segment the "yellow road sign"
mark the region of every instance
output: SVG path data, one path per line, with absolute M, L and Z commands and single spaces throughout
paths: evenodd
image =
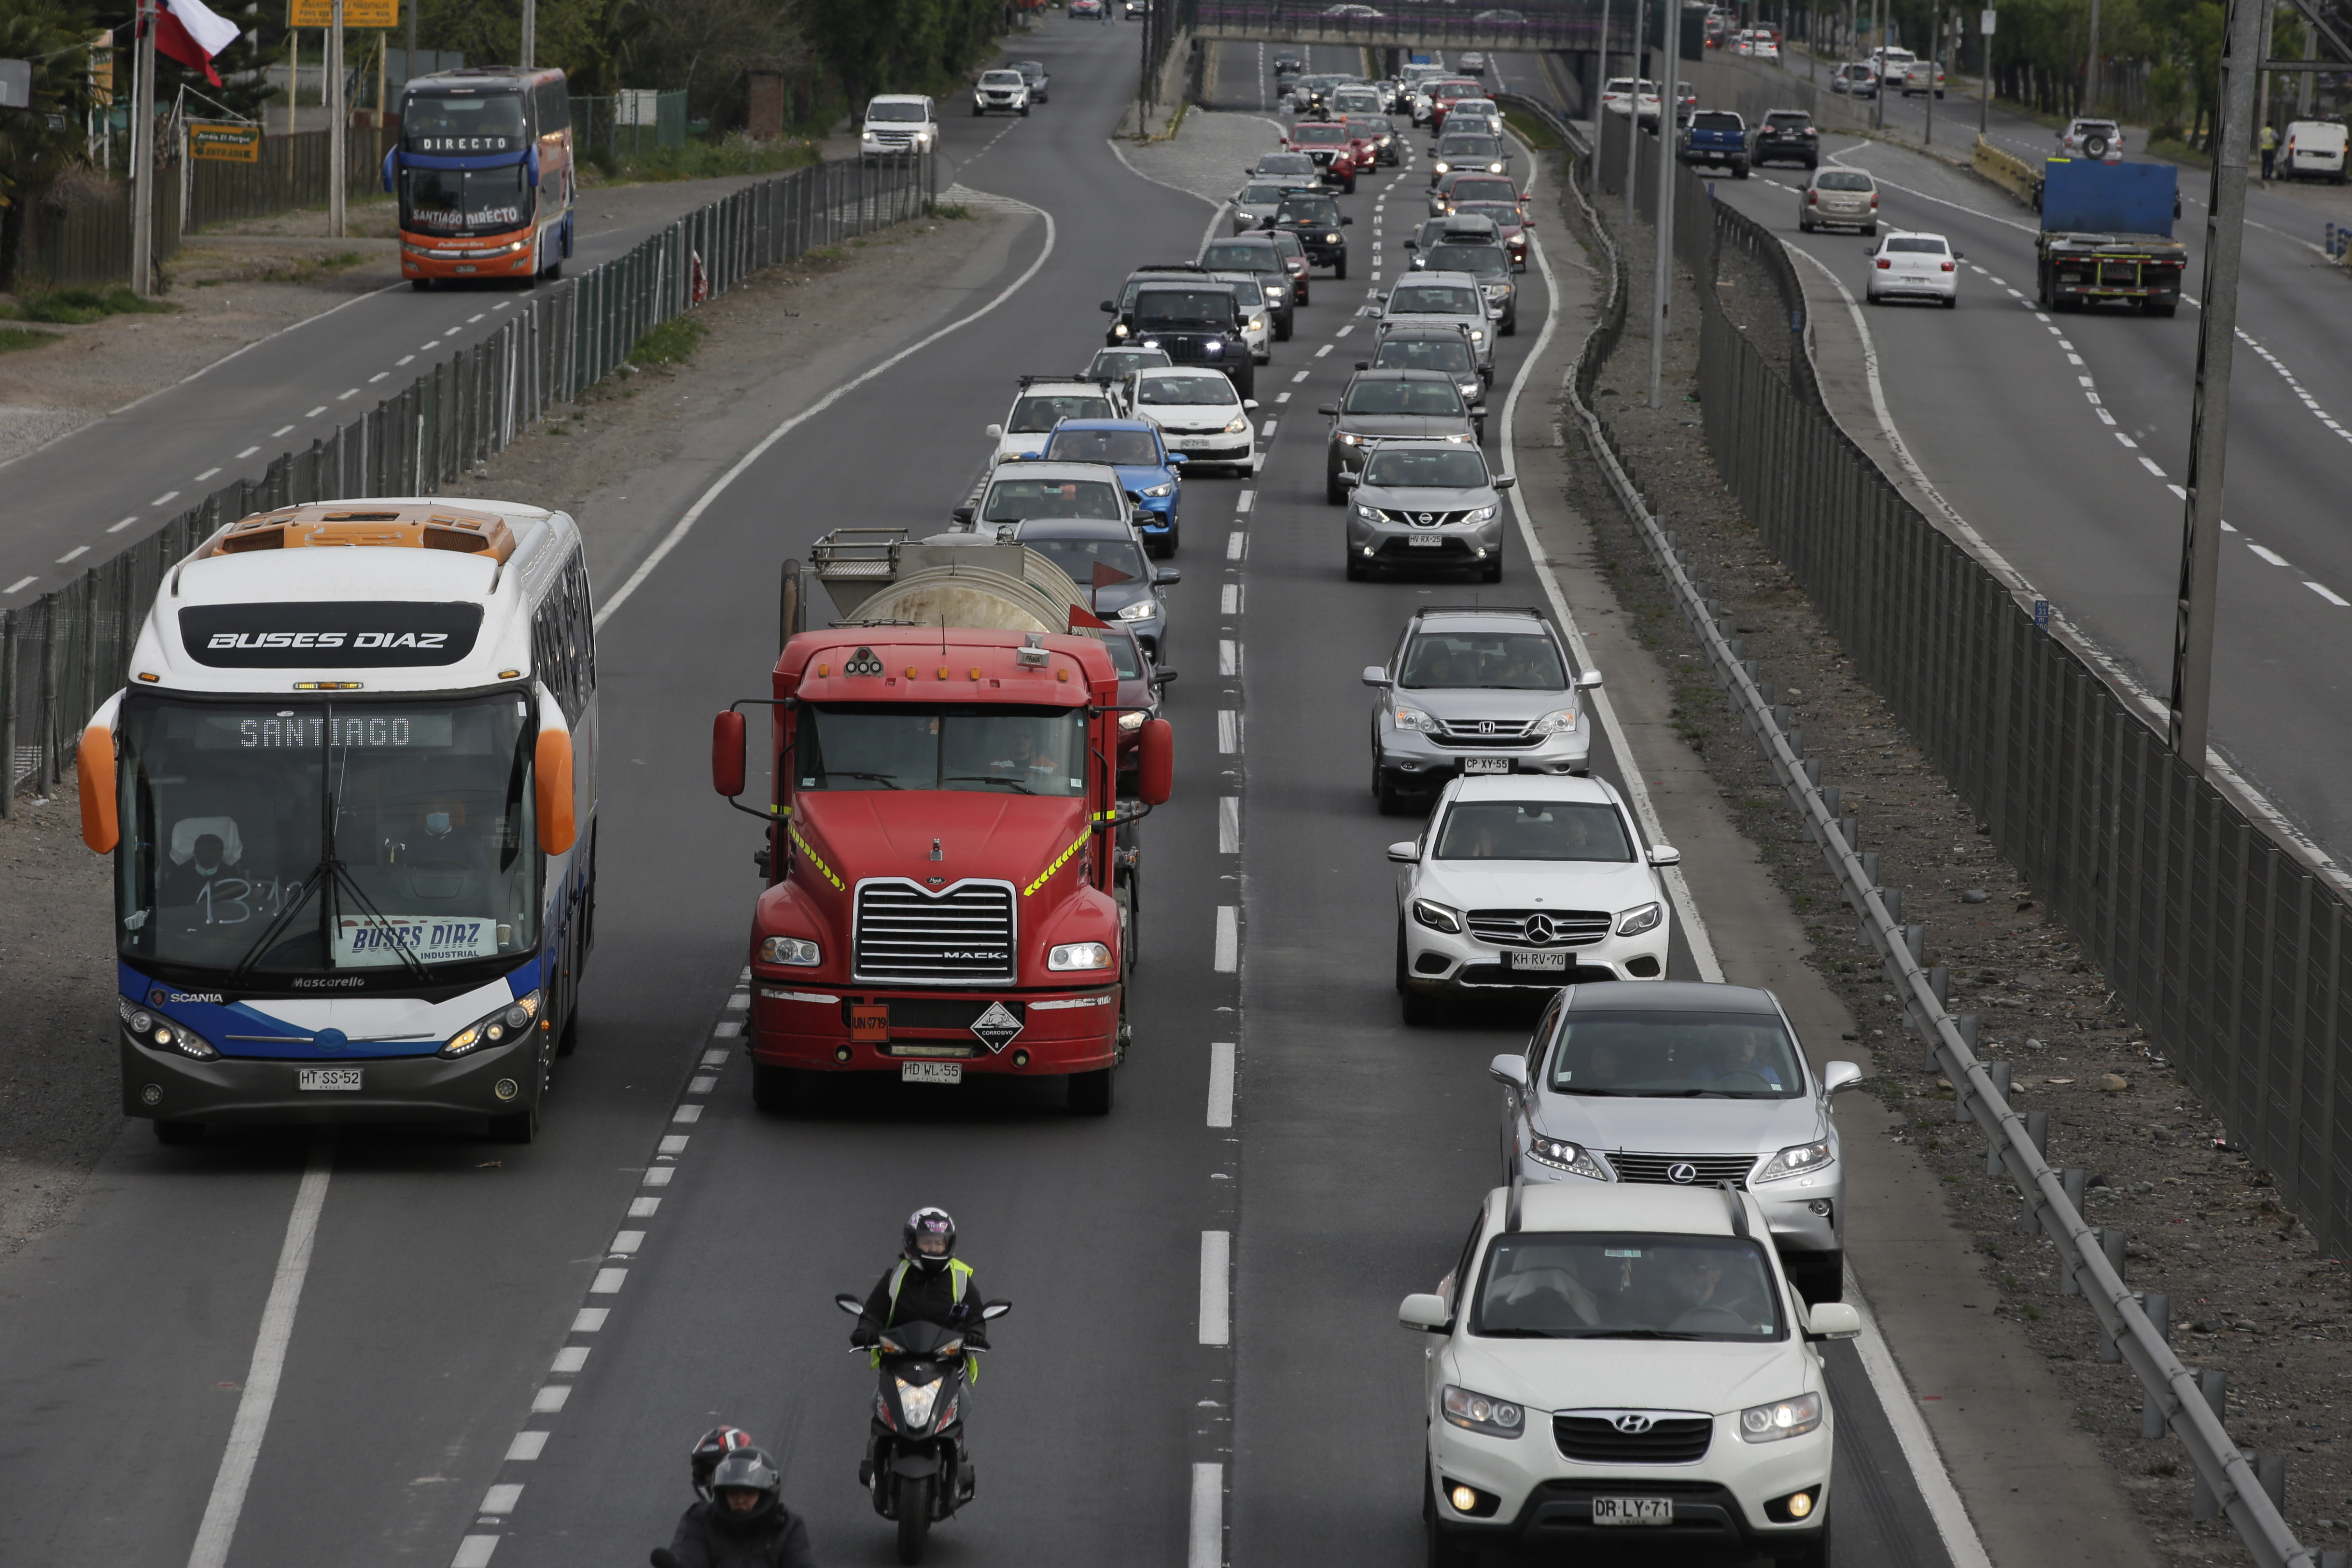
M 203 160 L 257 163 L 262 132 L 260 126 L 221 124 L 192 123 L 188 126 L 189 153 L 193 158 Z
M 347 29 L 384 29 L 401 26 L 399 13 L 400 0 L 343 0 L 343 23 Z M 332 0 L 289 0 L 289 26 L 323 28 L 332 26 Z

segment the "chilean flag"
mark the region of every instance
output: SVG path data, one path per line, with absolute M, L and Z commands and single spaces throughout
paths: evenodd
M 208 9 L 200 0 L 163 0 L 152 8 L 156 29 L 153 42 L 158 52 L 192 69 L 201 69 L 213 86 L 223 85 L 210 61 L 239 36 L 240 27 Z

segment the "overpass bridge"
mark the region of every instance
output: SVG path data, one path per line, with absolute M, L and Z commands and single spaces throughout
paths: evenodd
M 1598 4 L 1524 7 L 1503 5 L 1474 7 L 1474 0 L 1455 5 L 1397 6 L 1386 13 L 1370 5 L 1286 4 L 1279 0 L 1194 0 L 1181 8 L 1177 28 L 1196 39 L 1271 43 L 1349 45 L 1377 48 L 1531 53 L 1549 52 L 1591 53 L 1599 47 L 1601 10 Z M 1620 0 L 1610 17 L 1610 48 L 1620 55 L 1633 47 L 1633 0 Z

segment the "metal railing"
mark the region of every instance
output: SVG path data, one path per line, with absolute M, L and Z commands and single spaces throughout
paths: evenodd
M 774 264 L 924 213 L 936 198 L 934 161 L 915 154 L 866 165 L 855 158 L 817 164 L 751 185 L 682 216 L 610 262 L 516 300 L 513 317 L 485 339 L 422 372 L 408 386 L 306 448 L 278 455 L 259 477 L 232 481 L 55 592 L 0 615 L 0 816 L 11 816 L 18 789 L 45 788 L 66 776 L 84 720 L 128 678 L 128 659 L 158 585 L 172 566 L 220 526 L 259 510 L 359 495 L 435 495 L 499 454 L 556 405 L 572 401 L 625 361 L 646 332 Z
M 2231 808 L 2169 755 L 2156 734 L 2063 645 L 2043 633 L 1996 577 L 1909 505 L 1812 397 L 1780 376 L 1722 310 L 1714 283 L 1722 244 L 1776 250 L 1778 241 L 1675 169 L 1683 258 L 1695 256 L 1702 317 L 1701 406 L 1719 469 L 1768 544 L 1799 579 L 1851 656 L 1958 788 L 1988 812 L 1996 839 L 2131 998 L 2190 991 L 2153 973 L 2164 963 L 2192 967 L 2190 911 L 2222 913 L 2218 874 L 2191 891 L 2189 860 Z M 1861 826 L 1805 754 L 1804 738 L 1648 501 L 1591 405 L 1595 379 L 1622 338 L 1628 310 L 1624 263 L 1615 238 L 1571 179 L 1568 185 L 1609 259 L 1610 294 L 1569 383 L 1574 418 L 1738 715 L 1822 856 L 1928 1053 L 1927 1066 L 1958 1087 L 1955 1108 L 1987 1133 L 1989 1161 L 2018 1186 L 2027 1228 L 2051 1237 L 2063 1289 L 2084 1295 L 2099 1319 L 2102 1359 L 2128 1363 L 2147 1393 L 2143 1436 L 2177 1435 L 2197 1472 L 2199 1517 L 2221 1510 L 2264 1568 L 2342 1568 L 2345 1554 L 2303 1547 L 2283 1520 L 2284 1459 L 2241 1451 L 2225 1432 L 2221 1373 L 2191 1372 L 2170 1351 L 2164 1328 L 2122 1279 L 2123 1232 L 2088 1225 L 2079 1208 L 2084 1172 L 2053 1170 L 2045 1158 L 2046 1116 L 2025 1117 L 2007 1103 L 2008 1065 L 1977 1058 L 1978 1017 L 1948 1012 L 1948 971 L 1925 965 L 1926 924 L 1904 920 L 1902 890 L 1877 886 L 1877 855 L 1861 849 Z M 2337 985 L 2326 988 L 2327 1014 L 2305 1011 L 2309 918 L 2323 899 L 2336 914 L 2322 947 L 2330 966 L 2352 957 L 2338 905 L 2242 816 L 2233 824 L 2238 870 L 2260 864 L 2263 887 L 2294 886 L 2288 903 L 2305 940 L 2273 941 L 2264 963 L 2295 971 L 2296 1010 L 2277 1021 L 2292 1031 L 2332 1017 Z M 2174 1013 L 2171 1035 L 2195 1084 L 2225 1105 L 2245 1105 L 2222 1080 L 2280 1088 L 2266 1056 L 2245 1064 L 2190 1036 Z M 2323 1025 L 2306 1060 L 2317 1079 L 2332 1079 L 2332 1029 Z M 2247 1016 L 2268 1013 L 2277 996 L 2231 997 Z M 2251 897 L 2229 909 L 2241 938 Z M 2141 797 L 2121 785 L 2130 778 L 2158 785 Z

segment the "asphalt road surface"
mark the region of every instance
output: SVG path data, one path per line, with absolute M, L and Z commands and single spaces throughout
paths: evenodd
M 971 1426 L 979 1498 L 933 1538 L 939 1564 L 1417 1563 L 1421 1340 L 1395 1327 L 1396 1300 L 1436 1279 L 1496 1165 L 1490 1056 L 1524 1037 L 1524 1014 L 1405 1030 L 1390 987 L 1393 873 L 1380 851 L 1413 824 L 1378 816 L 1365 786 L 1369 694 L 1357 681 L 1418 603 L 1541 603 L 1515 538 L 1503 585 L 1342 581 L 1314 405 L 1343 385 L 1378 255 L 1392 265 L 1423 183 L 1410 165 L 1343 198 L 1361 255 L 1347 284 L 1324 279 L 1258 381 L 1271 455 L 1255 479 L 1188 481 L 1172 645 L 1179 795 L 1149 822 L 1135 1044 L 1108 1121 L 1067 1118 L 1051 1083 L 938 1092 L 887 1085 L 788 1119 L 756 1115 L 732 1039 L 756 833 L 707 791 L 707 714 L 766 689 L 777 562 L 841 519 L 927 527 L 956 502 L 1012 374 L 1085 360 L 1100 337 L 1095 301 L 1137 261 L 1189 252 L 1213 215 L 1205 204 L 1134 177 L 1104 142 L 1132 82 L 1132 31 L 1053 19 L 1026 45 L 1055 75 L 1054 101 L 1025 121 L 945 121 L 965 184 L 1044 208 L 982 298 L 1045 260 L 1006 303 L 859 388 L 769 449 L 604 626 L 600 924 L 577 1056 L 564 1064 L 541 1141 L 525 1149 L 418 1134 L 226 1137 L 169 1151 L 131 1128 L 64 1223 L 0 1269 L 0 1561 L 114 1568 L 310 1568 L 319 1562 L 544 1565 L 641 1562 L 687 1501 L 687 1446 L 719 1419 L 743 1424 L 775 1451 L 824 1563 L 889 1563 L 891 1535 L 855 1481 L 872 1387 L 829 1297 L 871 1285 L 917 1204 L 950 1206 L 986 1292 L 1017 1303 L 995 1329 Z M 1858 1363 L 1837 1346 L 1840 1553 L 1857 1563 L 1946 1561 Z M 1518 375 L 1549 301 L 1538 269 L 1498 361 L 1498 391 Z M 233 1435 L 257 1347 L 283 1369 L 268 1423 Z M 253 1455 L 252 1482 L 222 1526 L 224 1453 Z M 1220 1118 L 1219 1047 L 1233 1047 L 1240 1089 Z

